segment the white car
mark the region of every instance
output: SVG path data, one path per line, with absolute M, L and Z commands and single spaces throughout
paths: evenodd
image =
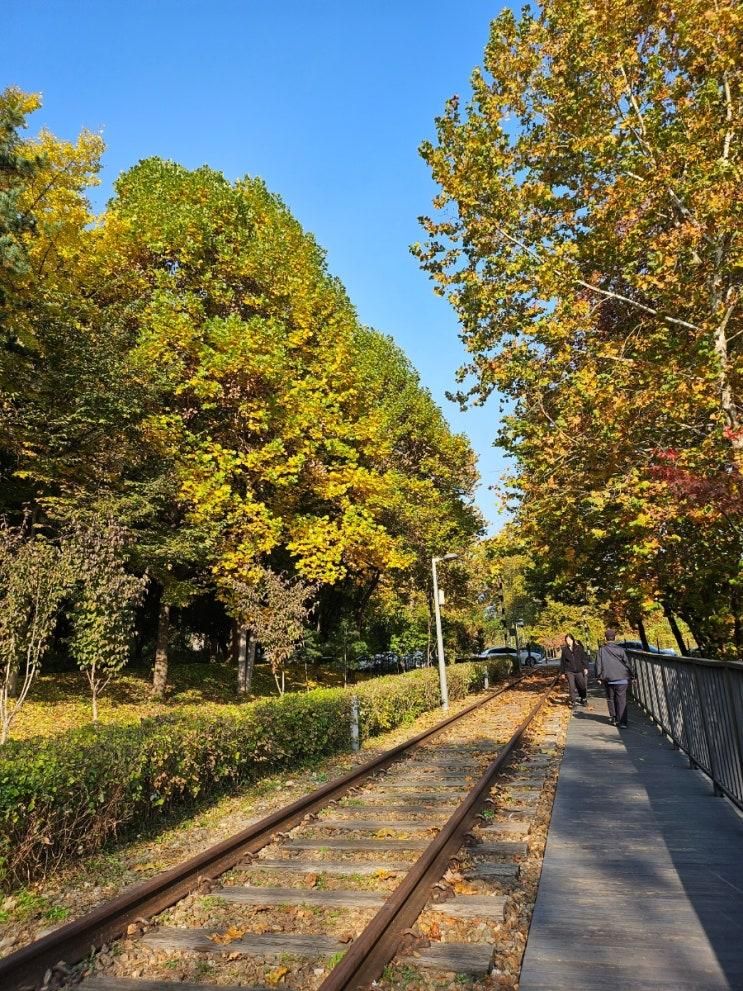
M 537 646 L 527 647 L 522 647 L 517 650 L 513 647 L 500 646 L 496 647 L 486 648 L 483 652 L 477 655 L 478 659 L 484 660 L 496 658 L 500 656 L 506 656 L 514 659 L 517 657 L 521 666 L 540 665 L 546 664 L 547 660 L 545 652 L 542 648 Z
M 501 646 L 486 648 L 484 651 L 477 655 L 477 658 L 482 660 L 493 659 L 502 656 L 507 656 L 513 658 L 517 658 L 517 653 L 516 648 Z
M 519 659 L 522 664 L 529 665 L 543 665 L 549 663 L 546 654 L 543 648 L 537 646 L 533 646 L 529 648 L 520 648 L 519 653 Z

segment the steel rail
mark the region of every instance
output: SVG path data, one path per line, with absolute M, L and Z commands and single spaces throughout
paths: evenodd
M 402 933 L 414 924 L 429 898 L 432 887 L 444 874 L 453 855 L 457 853 L 485 801 L 497 775 L 508 761 L 524 733 L 543 707 L 558 681 L 556 677 L 498 755 L 489 765 L 471 791 L 423 853 L 369 924 L 352 943 L 348 951 L 319 987 L 317 991 L 356 991 L 378 979 L 386 966 L 395 956 Z
M 45 972 L 60 962 L 72 966 L 103 945 L 125 934 L 127 927 L 139 919 L 153 916 L 172 906 L 192 891 L 203 880 L 211 880 L 230 869 L 248 854 L 255 853 L 270 842 L 275 833 L 293 828 L 307 816 L 341 796 L 373 773 L 383 769 L 462 718 L 521 683 L 527 675 L 521 675 L 437 724 L 271 814 L 177 866 L 133 887 L 78 919 L 66 924 L 0 960 L 0 990 L 17 991 L 40 984 Z

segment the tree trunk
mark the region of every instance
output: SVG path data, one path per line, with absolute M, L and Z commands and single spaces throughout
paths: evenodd
M 642 618 L 638 617 L 637 623 L 637 627 L 642 645 L 644 651 L 649 652 L 649 645 L 644 624 Z
M 371 579 L 359 596 L 354 612 L 357 630 L 362 631 L 364 615 L 369 602 L 381 579 L 381 572 L 376 570 Z
M 734 461 L 739 464 L 743 451 L 743 434 L 740 423 L 731 380 L 731 365 L 727 334 L 728 321 L 733 310 L 735 302 L 733 302 L 716 328 L 714 334 L 714 349 L 718 362 L 718 378 L 720 398 L 720 403 L 726 424 L 729 439 L 734 452 Z
M 250 694 L 252 687 L 252 680 L 254 671 L 257 643 L 254 636 L 249 636 L 245 677 L 245 695 Z
M 246 694 L 247 690 L 247 652 L 248 632 L 246 627 L 240 626 L 237 632 L 237 683 L 238 693 L 242 695 Z
M 231 626 L 229 650 L 229 654 L 233 663 L 238 666 L 239 656 L 239 648 L 240 626 L 237 620 L 233 620 Z
M 667 603 L 663 603 L 663 608 L 664 614 L 667 620 L 682 657 L 688 655 L 688 648 L 684 642 L 683 637 L 675 616 Z
M 689 628 L 697 646 L 702 650 L 706 652 L 711 645 L 708 639 L 703 632 L 695 616 L 687 610 L 677 609 L 678 614 L 684 621 Z
M 14 699 L 18 697 L 20 686 L 20 664 L 16 664 L 11 667 L 8 676 L 7 687 L 8 697 Z
M 92 720 L 94 725 L 97 725 L 98 721 L 98 702 L 97 693 L 94 688 L 92 696 Z
M 741 624 L 740 605 L 740 600 L 737 593 L 734 589 L 731 593 L 731 608 L 733 616 L 734 626 L 734 641 L 739 655 L 743 639 L 743 629 Z
M 168 644 L 170 624 L 170 616 L 171 606 L 161 597 L 159 608 L 156 647 L 154 662 L 152 695 L 157 698 L 162 698 L 166 688 L 168 672 Z

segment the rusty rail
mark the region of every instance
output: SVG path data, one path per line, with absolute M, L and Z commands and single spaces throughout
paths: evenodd
M 51 933 L 0 960 L 0 990 L 13 991 L 39 984 L 45 972 L 61 961 L 73 965 L 84 959 L 91 951 L 124 934 L 128 926 L 140 918 L 152 916 L 170 907 L 193 890 L 202 879 L 213 879 L 238 863 L 246 854 L 254 853 L 267 844 L 275 833 L 293 828 L 307 815 L 321 808 L 358 784 L 371 774 L 386 767 L 460 719 L 514 687 L 524 679 L 522 675 L 428 729 L 257 822 L 179 865 L 135 886 L 84 916 L 60 927 Z
M 489 765 L 475 786 L 372 920 L 351 945 L 348 951 L 319 987 L 318 991 L 356 991 L 379 978 L 385 967 L 395 955 L 402 933 L 414 923 L 430 896 L 431 888 L 445 873 L 450 859 L 459 849 L 485 801 L 496 776 L 510 758 L 514 749 L 531 723 L 541 710 L 558 679 L 556 677 L 498 755 Z

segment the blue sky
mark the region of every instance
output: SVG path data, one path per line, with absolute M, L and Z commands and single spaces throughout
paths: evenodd
M 444 397 L 464 356 L 453 311 L 433 291 L 408 249 L 421 235 L 416 217 L 429 210 L 434 187 L 416 149 L 422 139 L 434 136 L 434 119 L 452 93 L 466 94 L 471 70 L 481 59 L 489 24 L 502 5 L 474 0 L 376 0 L 287 0 L 280 4 L 227 0 L 6 0 L 1 87 L 11 83 L 44 94 L 44 107 L 31 123 L 70 138 L 82 127 L 103 132 L 107 143 L 102 186 L 93 201 L 103 204 L 117 174 L 145 156 L 160 155 L 193 167 L 206 163 L 233 178 L 247 173 L 262 176 L 327 250 L 329 266 L 343 281 L 363 321 L 393 336 L 411 358 L 454 427 L 467 433 L 478 453 L 483 481 L 478 501 L 491 524 L 499 521 L 494 494 L 486 490 L 504 471 L 504 459 L 491 445 L 498 426 L 498 400 L 463 414 Z

